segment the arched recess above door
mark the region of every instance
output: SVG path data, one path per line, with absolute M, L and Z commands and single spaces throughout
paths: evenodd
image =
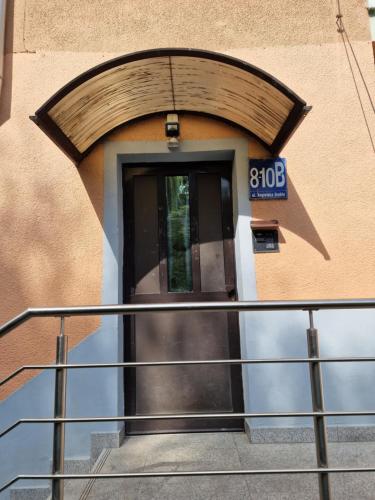
M 213 116 L 234 124 L 254 136 L 274 155 L 279 153 L 309 109 L 304 101 L 291 90 L 271 75 L 248 63 L 219 53 L 193 49 L 166 48 L 137 52 L 110 60 L 83 73 L 64 86 L 36 111 L 32 119 L 77 165 L 102 137 L 119 127 L 140 118 L 166 112 L 190 112 Z

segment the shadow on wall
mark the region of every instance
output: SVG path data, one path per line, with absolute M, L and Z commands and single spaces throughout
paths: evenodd
M 294 214 L 294 218 L 286 218 L 281 223 L 282 226 L 291 231 L 302 238 L 315 248 L 323 256 L 325 260 L 330 260 L 330 256 L 311 219 L 289 176 L 288 177 L 288 190 L 289 198 L 292 203 L 292 209 Z M 297 213 L 299 217 L 295 217 Z
M 303 239 L 319 252 L 323 256 L 325 260 L 330 260 L 330 256 L 312 220 L 305 207 L 303 202 L 298 193 L 290 177 L 288 175 L 288 203 L 284 200 L 269 202 L 271 201 L 258 201 L 253 204 L 255 216 L 258 213 L 262 215 L 262 220 L 267 220 L 278 219 L 280 227 L 292 232 Z M 282 236 L 280 240 L 281 243 L 286 242 Z
M 12 84 L 13 62 L 13 46 L 14 24 L 14 0 L 8 0 L 6 8 L 5 44 L 5 48 L 3 72 L 3 82 L 0 99 L 0 126 L 6 122 L 10 118 L 11 112 Z

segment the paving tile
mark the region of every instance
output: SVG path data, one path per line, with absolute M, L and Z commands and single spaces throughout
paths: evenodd
M 193 447 L 187 448 L 182 447 L 177 449 L 167 450 L 169 449 L 164 449 L 159 452 L 154 450 L 148 455 L 145 463 L 146 467 L 155 464 L 155 465 L 162 464 L 176 465 L 186 470 L 190 468 L 203 468 L 203 464 L 207 465 L 209 469 L 222 468 L 229 468 L 240 465 L 238 453 L 237 449 L 233 448 L 222 450 L 224 449 L 205 448 L 204 443 Z
M 234 477 L 225 476 L 221 477 L 204 477 L 191 479 L 192 486 L 199 500 L 211 499 L 228 500 L 226 499 L 240 500 L 249 498 L 249 492 L 245 478 L 239 477 Z
M 330 465 L 340 467 L 358 467 L 365 466 L 369 467 L 371 466 L 375 467 L 375 443 L 373 442 L 365 443 L 359 442 L 351 443 L 335 443 L 329 444 L 328 453 Z
M 247 478 L 247 483 L 250 494 L 249 499 L 254 500 L 318 500 L 319 496 L 319 491 L 317 479 L 308 474 L 302 475 L 284 475 L 252 476 Z
M 90 494 L 87 498 L 87 500 L 137 500 L 142 497 L 139 494 L 139 490 L 140 484 L 138 479 L 112 479 L 110 480 L 96 480 Z
M 313 443 L 315 440 L 314 428 L 310 427 L 290 428 L 286 427 L 278 428 L 277 427 L 269 428 L 260 427 L 258 428 L 252 428 L 249 432 L 251 442 L 256 444 L 265 443 L 269 443 L 273 444 L 278 443 Z M 339 439 L 339 432 L 337 426 L 327 426 L 327 433 L 328 441 L 333 442 L 342 441 L 346 439 Z M 356 431 L 357 427 L 355 429 L 351 428 L 348 431 L 348 436 L 354 435 L 358 438 L 350 440 L 361 440 L 357 436 L 361 435 L 364 437 L 370 434 L 360 433 Z M 374 438 L 374 432 L 371 437 Z
M 141 481 L 138 491 L 138 498 L 150 499 L 167 499 L 173 500 L 174 498 L 182 500 L 196 499 L 201 498 L 196 496 L 196 495 L 189 478 L 153 478 Z
M 212 440 L 208 440 L 209 447 L 205 449 L 205 440 L 199 444 L 187 449 L 180 448 L 177 450 L 165 450 L 159 455 L 150 455 L 147 459 L 145 466 L 146 471 L 159 471 L 208 470 L 212 470 L 239 469 L 241 466 L 236 448 L 211 448 Z M 211 498 L 247 498 L 248 492 L 245 478 L 239 477 L 234 478 L 227 476 L 221 477 L 192 477 L 186 478 L 160 479 L 158 484 L 160 488 L 159 495 L 164 495 L 158 498 L 185 498 L 185 492 L 189 492 L 190 498 L 204 499 Z M 170 485 L 175 485 L 175 490 L 173 493 Z M 148 496 L 151 491 L 147 491 Z
M 88 482 L 88 480 L 66 480 L 64 486 L 64 499 L 67 500 L 78 500 L 82 491 L 83 491 L 85 487 Z
M 338 441 L 343 442 L 370 442 L 375 440 L 375 431 L 374 426 L 338 426 Z
M 148 449 L 161 449 L 166 447 L 170 448 L 184 446 L 194 446 L 204 443 L 205 447 L 221 448 L 226 449 L 235 447 L 233 435 L 237 433 L 220 432 L 216 433 L 187 433 L 165 434 L 134 436 L 126 438 L 122 446 L 122 448 L 126 447 L 143 451 L 144 443 L 146 443 Z
M 102 472 L 124 473 L 129 472 L 142 472 L 144 469 L 146 457 L 142 456 L 133 456 L 120 453 L 116 450 L 118 453 L 111 452 L 104 465 L 101 471 Z
M 330 480 L 331 484 L 332 494 L 334 500 L 374 500 L 375 496 L 375 480 L 374 473 L 367 473 L 357 474 L 353 473 L 351 474 L 336 474 L 332 475 Z
M 303 444 L 280 444 L 276 445 L 266 444 L 251 444 L 247 447 L 239 447 L 238 450 L 239 457 L 243 468 L 251 469 L 286 468 L 301 468 L 316 467 L 315 445 L 305 443 Z

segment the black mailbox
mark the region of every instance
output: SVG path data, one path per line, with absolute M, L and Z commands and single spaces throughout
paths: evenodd
M 272 253 L 279 252 L 278 232 L 277 229 L 252 229 L 253 239 L 253 243 L 254 253 Z

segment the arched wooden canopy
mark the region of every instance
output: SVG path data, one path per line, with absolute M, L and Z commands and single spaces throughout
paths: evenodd
M 218 117 L 242 128 L 254 136 L 273 154 L 278 154 L 308 110 L 305 102 L 292 91 L 272 76 L 249 63 L 218 53 L 192 49 L 167 49 L 150 50 L 129 54 L 103 63 L 85 72 L 67 84 L 38 109 L 32 119 L 75 163 L 79 163 L 101 138 L 116 128 L 139 118 L 165 112 L 192 112 Z

